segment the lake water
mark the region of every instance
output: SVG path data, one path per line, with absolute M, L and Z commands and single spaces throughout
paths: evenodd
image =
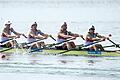
M 17 55 L 14 54 L 10 55 L 8 60 L 0 60 L 0 79 L 3 80 L 16 80 L 14 79 L 21 80 L 27 79 L 32 80 L 50 80 L 48 79 L 57 80 L 84 80 L 118 80 L 120 77 L 120 57 L 87 57 L 73 56 L 69 56 L 55 55 L 57 56 L 51 55 L 42 55 L 38 54 L 30 55 Z
M 69 30 L 76 33 L 85 35 L 87 33 L 88 29 L 93 24 L 96 28 L 96 32 L 106 36 L 109 34 L 113 34 L 111 38 L 114 42 L 119 43 L 120 43 L 119 39 L 120 39 L 119 35 L 120 29 L 120 1 L 118 0 L 16 0 L 0 0 L 0 31 L 1 31 L 4 26 L 4 22 L 8 20 L 12 21 L 12 25 L 16 31 L 18 31 L 26 34 L 26 36 L 31 24 L 36 21 L 38 24 L 38 28 L 42 30 L 42 31 L 46 33 L 51 34 L 56 38 L 56 36 L 60 28 L 61 24 L 65 21 L 67 22 L 68 26 L 68 30 Z M 0 63 L 0 79 L 3 80 L 22 80 L 25 78 L 31 80 L 50 80 L 48 79 L 54 80 L 58 79 L 59 80 L 98 80 L 96 79 L 103 80 L 119 80 L 120 76 L 120 58 L 118 57 L 86 57 L 64 56 L 51 56 L 37 55 L 33 56 L 29 55 L 11 55 L 9 60 L 1 60 Z M 81 39 L 79 38 L 74 42 L 77 44 L 82 44 L 85 42 Z M 56 43 L 50 38 L 44 41 L 47 43 Z M 18 42 L 24 42 L 27 40 L 23 37 L 20 38 L 22 39 L 17 39 Z M 104 45 L 111 45 L 110 41 L 106 41 L 101 43 Z

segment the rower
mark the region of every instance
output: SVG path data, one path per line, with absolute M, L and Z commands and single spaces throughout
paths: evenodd
M 57 41 L 58 43 L 63 42 L 68 39 L 73 38 L 77 39 L 75 38 L 79 37 L 83 38 L 83 36 L 78 34 L 75 34 L 69 31 L 67 31 L 67 23 L 65 21 L 64 23 L 61 27 L 59 34 L 58 32 Z M 75 48 L 76 46 L 74 42 L 72 41 L 70 42 L 66 42 L 62 45 L 60 46 L 56 46 L 57 49 L 64 49 L 62 50 L 66 49 L 64 50 L 70 50 Z
M 44 42 L 35 42 L 37 40 L 38 39 L 42 39 L 40 40 L 45 39 L 47 39 L 49 35 L 44 33 L 40 30 L 37 29 L 37 23 L 35 21 L 31 26 L 30 32 L 29 32 L 27 40 L 28 40 L 28 43 L 33 42 L 34 42 L 36 43 L 34 43 L 31 45 L 31 48 L 36 48 L 41 49 L 39 48 L 44 47 L 45 43 Z
M 5 27 L 2 32 L 1 37 L 1 42 L 4 41 L 10 40 L 8 39 L 11 38 L 13 39 L 14 38 L 20 38 L 20 35 L 25 35 L 20 33 L 19 33 L 14 30 L 11 26 L 12 23 L 9 21 L 8 20 L 6 24 L 5 22 Z M 8 41 L 10 42 L 6 42 L 4 45 L 7 47 L 14 47 L 14 41 Z M 14 33 L 14 35 L 11 35 L 11 33 Z
M 96 41 L 100 41 L 98 40 L 103 41 L 106 39 L 107 39 L 107 37 L 99 35 L 98 33 L 95 33 L 95 28 L 92 24 L 92 26 L 89 30 L 89 31 L 86 36 L 86 40 L 85 45 L 87 45 L 91 44 Z M 104 51 L 104 49 L 101 44 L 97 44 L 89 48 L 89 50 L 93 50 L 98 51 L 96 50 Z

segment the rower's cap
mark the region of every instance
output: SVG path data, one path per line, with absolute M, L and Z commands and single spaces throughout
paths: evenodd
M 6 25 L 10 25 L 13 24 L 9 21 L 8 21 L 4 24 Z
M 37 23 L 35 22 L 31 25 L 33 26 L 37 26 Z
M 91 28 L 93 28 L 95 31 L 95 26 L 94 28 L 93 24 Z
M 95 30 L 95 28 L 92 24 L 92 27 L 88 30 Z
M 65 21 L 64 24 L 60 27 L 62 28 L 63 27 L 67 27 L 67 23 Z

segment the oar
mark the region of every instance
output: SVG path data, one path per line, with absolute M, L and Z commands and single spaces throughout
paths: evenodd
M 49 37 L 53 39 L 55 41 L 57 40 L 51 35 Z
M 108 38 L 107 40 L 109 41 L 117 47 L 120 48 L 120 46 L 110 39 Z
M 1 52 L 3 52 L 13 49 L 13 47 L 10 47 L 10 48 L 3 50 L 0 51 Z
M 2 43 L 8 41 L 12 40 L 14 43 L 14 45 L 15 43 L 17 47 L 20 48 L 19 45 L 16 40 L 18 38 L 12 38 L 5 41 L 2 41 Z M 10 47 L 4 50 L 1 50 L 0 52 L 4 52 L 12 49 L 16 46 L 12 47 Z
M 0 42 L 1 44 L 8 41 L 13 40 L 12 38 L 10 39 L 8 39 Z
M 85 47 L 87 47 L 95 44 L 103 41 L 104 40 L 100 40 L 98 41 L 97 41 L 87 45 L 83 45 L 82 43 L 81 49 Z M 56 54 L 63 54 L 70 51 L 74 50 L 76 49 L 72 49 L 70 50 L 66 50 L 62 52 Z
M 57 45 L 70 41 L 75 39 L 76 38 L 71 38 L 69 39 L 68 39 L 64 41 L 58 43 L 54 43 L 50 45 L 47 47 L 47 45 L 45 45 L 45 47 L 39 49 L 35 49 L 35 50 L 29 52 L 33 52 L 44 49 L 44 48 L 50 48 Z
M 100 42 L 104 41 L 106 40 L 99 40 L 97 41 L 96 41 L 86 45 L 82 45 L 81 48 L 82 50 L 82 48 L 90 46 Z M 62 54 L 70 51 L 72 50 L 68 50 L 64 51 L 57 54 Z M 108 37 L 111 37 L 113 35 L 109 34 Z M 83 40 L 85 40 L 84 37 Z
M 50 48 L 54 46 L 70 41 L 70 40 L 74 40 L 75 38 L 71 38 L 64 41 L 63 42 L 56 43 L 49 45 L 48 47 L 45 48 Z M 103 40 L 100 40 L 87 45 L 84 45 L 82 46 L 82 49 L 83 47 L 86 47 L 103 41 Z M 72 51 L 71 50 L 66 50 L 64 52 L 61 52 L 56 54 L 62 54 L 66 52 Z M 44 48 L 36 49 L 30 52 L 35 52 L 36 51 L 44 49 Z M 72 50 L 74 50 L 72 49 Z M 45 45 L 46 46 L 46 45 Z
M 19 45 L 15 39 L 18 39 L 16 38 L 13 38 L 3 41 L 0 42 L 1 44 L 8 41 L 13 40 L 14 42 L 17 46 L 18 47 L 20 48 Z M 4 52 L 12 49 L 15 47 L 10 47 L 10 48 L 3 50 L 0 51 L 0 52 Z M 23 37 L 27 38 L 23 33 L 22 36 L 25 36 Z
M 24 34 L 21 35 L 26 38 L 28 37 Z
M 26 43 L 24 44 L 30 44 L 43 40 L 47 39 L 45 38 L 41 39 L 38 39 L 34 41 Z M 54 40 L 56 41 L 56 39 L 51 36 L 53 35 L 48 36 L 50 37 Z M 27 38 L 24 34 L 23 36 Z
M 51 44 L 49 47 L 51 47 L 64 43 L 75 39 L 76 38 L 72 38 L 68 39 L 64 41 L 56 43 Z
M 4 52 L 12 49 L 15 47 L 10 47 L 4 50 L 1 50 L 0 52 Z M 20 48 L 19 45 L 16 40 L 12 39 L 14 41 L 14 45 L 15 43 L 19 49 Z
M 50 45 L 50 47 L 53 46 L 61 44 L 72 40 L 77 39 L 74 37 L 72 38 L 70 38 L 64 41 L 58 43 L 54 43 Z M 84 40 L 86 40 L 82 37 L 84 36 L 79 36 Z
M 116 46 L 114 45 L 110 45 L 106 46 L 103 46 L 103 48 L 114 47 Z
M 103 46 L 103 48 L 114 47 L 116 47 L 116 45 L 112 44 L 114 45 Z M 120 47 L 120 44 L 116 44 L 119 45 Z
M 41 39 L 38 39 L 34 41 L 26 43 L 24 44 L 30 44 L 41 41 L 42 40 L 47 39 L 45 38 Z
M 2 44 L 8 41 L 13 40 L 13 38 L 11 38 L 0 42 Z M 23 37 L 27 38 L 23 33 L 22 36 L 25 36 Z M 15 37 L 15 39 L 16 39 L 16 38 Z

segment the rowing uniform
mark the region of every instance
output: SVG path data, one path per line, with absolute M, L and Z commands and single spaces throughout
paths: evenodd
M 4 41 L 5 41 L 9 39 L 4 33 L 3 31 L 1 37 L 1 42 Z M 15 30 L 12 28 L 10 28 L 8 34 L 11 35 L 11 33 Z M 5 30 L 6 29 L 2 30 L 5 31 Z
M 62 44 L 64 45 L 60 44 L 62 45 L 56 46 L 55 45 L 56 49 L 64 50 L 68 50 L 67 46 L 65 45 L 67 44 Z M 63 42 L 67 39 L 63 37 L 59 35 L 58 35 L 57 40 L 58 44 L 59 43 Z M 67 32 L 63 34 L 67 35 L 71 35 L 73 33 L 66 31 Z
M 58 34 L 57 41 L 58 43 L 62 42 L 66 40 L 67 39 L 63 37 L 59 35 Z M 63 34 L 67 35 L 71 35 L 72 33 L 68 31 L 65 31 L 67 32 Z
M 36 38 L 33 36 L 29 34 L 28 37 L 27 41 L 29 42 L 33 42 L 36 41 Z M 43 35 L 44 33 L 40 31 L 42 30 L 37 30 L 36 32 L 31 31 L 31 34 L 38 35 L 38 34 Z
M 93 43 L 94 41 L 88 38 L 87 37 L 93 38 L 96 38 L 98 35 L 98 33 L 91 34 L 88 32 L 87 36 L 86 36 L 86 40 L 85 45 L 88 45 Z
M 89 38 L 96 38 L 96 37 L 100 37 L 101 35 L 98 34 L 98 33 L 93 33 L 93 34 L 91 34 L 88 32 L 87 36 L 86 36 L 86 42 L 85 42 L 85 45 L 90 45 L 93 44 L 94 41 L 92 39 Z M 104 49 L 101 44 L 95 44 L 96 45 L 91 48 L 91 50 L 100 50 L 100 51 L 104 51 Z M 88 37 L 90 37 L 88 38 Z M 93 48 L 93 49 L 92 49 Z

